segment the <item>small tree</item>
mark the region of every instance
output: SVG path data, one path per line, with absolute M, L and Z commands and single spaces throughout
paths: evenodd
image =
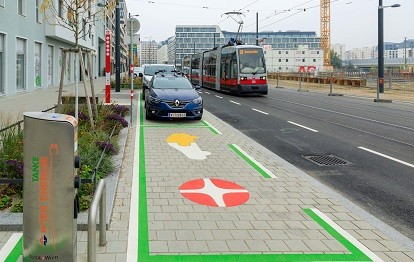
M 342 60 L 340 59 L 338 54 L 332 50 L 330 52 L 330 59 L 331 65 L 335 68 L 341 68 L 342 66 Z
M 57 104 L 59 109 L 62 102 L 63 79 L 66 63 L 66 53 L 71 52 L 75 53 L 75 62 L 78 61 L 78 54 L 84 84 L 84 88 L 88 109 L 91 126 L 94 130 L 94 123 L 92 109 L 86 85 L 85 66 L 83 59 L 83 52 L 86 52 L 88 56 L 88 66 L 89 72 L 92 72 L 90 62 L 90 50 L 82 48 L 79 44 L 80 39 L 92 30 L 92 25 L 96 18 L 108 11 L 114 10 L 116 4 L 116 0 L 109 0 L 108 4 L 96 11 L 92 6 L 93 0 L 43 0 L 40 6 L 40 10 L 44 15 L 46 23 L 52 26 L 62 27 L 72 33 L 74 37 L 74 48 L 64 49 L 63 50 L 61 78 L 59 89 L 58 102 Z M 97 114 L 97 110 L 93 82 L 93 77 L 91 73 L 89 73 L 91 86 L 92 98 L 95 114 Z M 75 87 L 77 90 L 77 75 L 76 62 L 75 65 Z M 77 107 L 77 96 L 76 98 L 76 109 Z

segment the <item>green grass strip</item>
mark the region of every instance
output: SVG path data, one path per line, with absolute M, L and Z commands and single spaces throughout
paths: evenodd
M 241 152 L 232 144 L 228 144 L 229 147 L 234 151 L 244 160 L 257 171 L 264 177 L 267 178 L 271 178 L 271 176 L 266 173 L 268 172 L 266 172 L 255 163 L 247 156 Z

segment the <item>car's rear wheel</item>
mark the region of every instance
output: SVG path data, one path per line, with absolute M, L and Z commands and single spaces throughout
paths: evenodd
M 146 88 L 143 87 L 142 90 L 142 100 L 145 100 L 145 92 Z

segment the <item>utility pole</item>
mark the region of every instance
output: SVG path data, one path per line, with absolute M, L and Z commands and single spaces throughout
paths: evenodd
M 116 0 L 116 11 L 115 15 L 116 17 L 115 26 L 116 24 L 115 31 L 115 84 L 116 84 L 115 88 L 115 92 L 120 92 L 120 11 L 119 0 Z
M 406 56 L 407 50 L 406 46 L 407 38 L 408 37 L 405 37 L 404 44 L 404 50 L 405 48 L 404 55 L 404 69 L 408 68 L 407 67 L 407 54 Z
M 379 0 L 378 15 L 378 90 L 377 95 L 378 97 L 378 93 L 383 93 L 384 91 L 384 47 L 383 26 L 383 1 Z
M 259 46 L 259 36 L 258 29 L 259 31 L 258 25 L 258 21 L 259 23 L 258 18 L 258 12 L 256 12 L 256 46 Z

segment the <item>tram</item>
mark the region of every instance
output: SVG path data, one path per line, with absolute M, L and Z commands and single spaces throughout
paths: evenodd
M 188 58 L 190 61 L 190 68 L 188 76 L 192 84 L 215 90 L 239 94 L 245 94 L 254 93 L 267 95 L 268 89 L 266 74 L 266 69 L 263 51 L 261 47 L 250 45 L 228 45 L 220 47 L 187 57 L 186 65 L 188 65 Z

